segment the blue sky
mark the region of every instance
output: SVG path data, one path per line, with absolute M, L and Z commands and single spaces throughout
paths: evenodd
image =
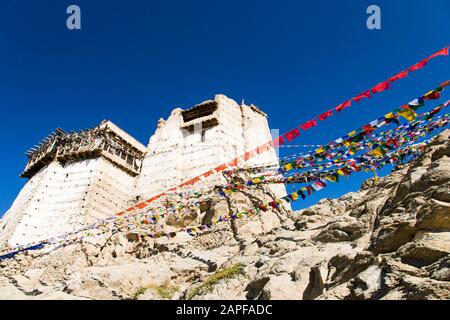
M 235 1 L 138 1 L 46 0 L 34 1 L 0 0 L 0 132 L 3 139 L 0 161 L 0 214 L 7 209 L 26 181 L 18 177 L 26 162 L 25 151 L 57 127 L 72 131 L 97 125 L 102 119 L 110 119 L 145 144 L 155 129 L 157 119 L 168 116 L 173 107 L 189 107 L 221 92 L 236 100 L 259 105 L 269 116 L 270 126 L 284 132 L 329 109 L 450 44 L 450 29 L 448 25 L 449 0 L 419 1 L 370 1 L 358 0 L 336 1 Z M 430 62 L 427 67 L 394 84 L 391 89 L 348 109 L 298 138 L 297 143 L 320 144 L 337 138 L 421 94 L 450 78 L 450 57 L 438 57 Z M 323 197 L 334 197 L 360 187 L 363 176 L 359 175 L 321 191 L 305 201 L 300 200 L 296 207 L 305 207 Z M 65 27 L 66 7 L 71 4 L 80 5 L 82 13 L 82 31 L 70 31 Z M 366 29 L 366 8 L 371 4 L 380 5 L 382 12 L 382 30 Z M 449 99 L 445 92 L 442 99 Z

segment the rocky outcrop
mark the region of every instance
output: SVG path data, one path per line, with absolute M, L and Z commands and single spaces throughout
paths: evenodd
M 222 223 L 194 238 L 152 239 L 143 240 L 132 233 L 117 233 L 108 239 L 87 240 L 48 252 L 21 254 L 14 259 L 0 262 L 0 298 L 21 299 L 245 299 L 256 300 L 279 299 L 450 299 L 450 131 L 445 131 L 433 142 L 423 157 L 377 181 L 368 179 L 358 192 L 353 192 L 336 199 L 324 199 L 312 207 L 288 214 L 269 210 L 251 218 Z M 171 225 L 186 225 L 193 219 L 206 219 L 208 215 L 217 215 L 222 210 L 229 210 L 230 205 L 237 207 L 253 205 L 248 197 L 236 196 L 225 202 L 213 201 L 212 209 L 182 220 L 171 219 Z

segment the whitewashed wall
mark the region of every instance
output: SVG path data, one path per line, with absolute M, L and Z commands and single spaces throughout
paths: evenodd
M 134 197 L 133 192 L 135 179 L 110 163 L 102 157 L 73 163 L 62 166 L 55 161 L 43 169 L 28 181 L 12 206 L 8 211 L 1 222 L 9 227 L 15 225 L 15 229 L 4 230 L 1 236 L 9 238 L 8 243 L 12 246 L 25 244 L 59 235 L 68 232 L 97 221 L 117 212 L 131 204 Z
M 148 145 L 149 153 L 144 161 L 142 171 L 138 179 L 137 192 L 141 197 L 145 199 L 178 185 L 182 182 L 194 177 L 233 159 L 267 142 L 272 139 L 267 119 L 265 115 L 244 104 L 240 105 L 233 100 L 223 95 L 216 95 L 214 100 L 218 102 L 218 109 L 212 114 L 218 119 L 219 125 L 206 131 L 205 141 L 201 142 L 201 130 L 190 135 L 183 135 L 181 128 L 183 122 L 182 109 L 174 109 L 167 120 L 161 120 L 155 133 L 151 138 Z M 278 163 L 276 152 L 272 149 L 244 163 L 239 166 L 253 166 Z M 221 174 L 217 174 L 194 186 L 198 189 L 225 182 Z M 286 195 L 284 185 L 272 185 L 271 188 L 279 198 Z

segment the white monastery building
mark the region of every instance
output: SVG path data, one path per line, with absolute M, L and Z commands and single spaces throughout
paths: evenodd
M 185 110 L 178 108 L 173 110 L 167 120 L 159 119 L 156 131 L 146 147 L 110 121 L 104 121 L 96 127 L 85 131 L 68 133 L 59 128 L 27 153 L 28 161 L 21 176 L 28 180 L 9 209 L 0 221 L 0 243 L 6 243 L 10 246 L 22 245 L 63 234 L 106 218 L 139 202 L 176 186 L 183 182 L 231 160 L 272 140 L 266 114 L 254 105 L 239 104 L 224 95 L 216 95 L 214 100 L 209 100 Z M 271 149 L 237 165 L 247 167 L 278 164 L 276 149 Z M 226 182 L 222 174 L 216 173 L 189 188 L 211 188 Z M 286 195 L 284 184 L 268 186 L 278 198 Z

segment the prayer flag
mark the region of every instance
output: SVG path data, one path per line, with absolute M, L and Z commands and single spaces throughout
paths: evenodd
M 324 188 L 316 183 L 318 182 L 316 182 L 311 185 L 311 187 L 316 191 L 318 191 Z
M 294 192 L 290 194 L 289 197 L 294 201 L 296 201 L 298 199 L 298 195 L 297 192 Z
M 266 151 L 270 148 L 270 144 L 268 143 L 265 144 L 257 148 L 257 153 L 260 154 Z
M 219 166 L 214 169 L 217 173 L 218 172 L 225 170 L 227 166 L 227 164 L 223 164 Z
M 345 108 L 348 107 L 352 106 L 351 105 L 351 100 L 349 100 L 339 105 L 334 109 L 339 112 Z
M 298 190 L 297 193 L 299 195 L 303 198 L 301 199 L 305 199 L 306 197 L 304 193 L 300 190 Z
M 285 142 L 284 138 L 281 136 L 278 137 L 274 139 L 270 142 L 271 146 L 276 147 L 280 145 L 283 145 Z
M 390 82 L 387 80 L 383 82 L 378 84 L 371 89 L 372 93 L 376 94 L 377 93 L 381 92 L 390 88 Z
M 318 118 L 322 121 L 323 121 L 328 118 L 328 117 L 332 115 L 332 110 L 330 110 L 318 116 Z
M 239 165 L 238 164 L 238 158 L 236 158 L 232 160 L 227 164 L 232 167 Z
M 307 130 L 317 125 L 317 121 L 315 119 L 311 119 L 313 120 L 308 121 L 300 126 L 302 130 L 306 131 Z
M 213 171 L 211 170 L 203 174 L 203 177 L 207 177 L 211 175 L 212 173 L 213 175 Z
M 450 85 L 450 80 L 448 80 L 440 84 L 440 87 L 444 88 L 445 87 L 449 85 Z
M 360 94 L 353 98 L 354 101 L 357 102 L 358 102 L 364 98 L 371 98 L 371 94 L 369 90 L 366 91 Z
M 372 154 L 376 155 L 374 156 L 379 156 L 381 157 L 385 155 L 387 153 L 380 147 L 377 148 L 372 151 Z
M 440 97 L 440 92 L 438 91 L 433 91 L 435 90 L 431 91 L 425 94 L 423 98 L 426 100 L 428 100 L 439 99 Z
M 428 59 L 429 58 L 425 59 L 417 63 L 409 68 L 409 71 L 412 72 L 418 70 L 422 68 L 427 64 L 428 60 Z
M 400 111 L 399 112 L 400 116 L 404 117 L 406 119 L 410 122 L 412 122 L 417 116 L 417 114 L 409 107 L 404 106 L 402 110 Z
M 315 150 L 316 155 L 317 154 L 319 154 L 325 152 L 324 148 L 322 147 Z
M 447 48 L 444 48 L 433 54 L 427 58 L 429 60 L 438 56 L 444 55 L 448 55 L 449 53 L 449 47 L 445 47 Z
M 424 98 L 422 97 L 418 98 L 417 98 L 413 100 L 408 103 L 409 106 L 423 106 L 424 104 Z
M 299 129 L 297 128 L 294 129 L 288 132 L 283 136 L 286 137 L 288 141 L 292 141 L 293 140 L 300 135 Z
M 369 125 L 365 125 L 361 128 L 363 128 L 365 134 L 367 134 L 367 135 L 372 133 L 375 129 L 371 126 Z
M 389 78 L 388 81 L 391 82 L 391 83 L 403 78 L 407 77 L 408 73 L 408 72 L 409 71 L 405 70 Z

